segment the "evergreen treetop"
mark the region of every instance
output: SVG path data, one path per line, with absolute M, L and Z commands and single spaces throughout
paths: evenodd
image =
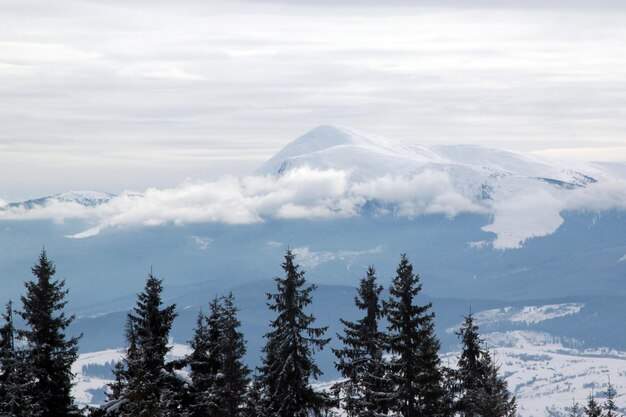
M 312 302 L 311 293 L 316 289 L 315 285 L 305 286 L 306 282 L 304 273 L 294 261 L 295 257 L 289 249 L 282 265 L 286 278 L 275 277 L 278 292 L 268 294 L 268 307 L 278 315 L 270 324 L 272 330 L 266 334 L 266 344 L 263 349 L 263 363 L 260 369 L 266 403 L 264 408 L 271 417 L 308 417 L 312 415 L 320 415 L 328 405 L 327 395 L 315 391 L 310 384 L 310 379 L 315 379 L 322 374 L 313 357 L 314 353 L 325 346 L 331 340 L 323 337 L 327 327 L 313 327 L 314 317 L 303 310 Z
M 21 297 L 23 308 L 20 314 L 29 328 L 18 332 L 28 343 L 28 359 L 35 375 L 36 400 L 45 417 L 66 417 L 77 413 L 71 391 L 73 385 L 71 367 L 77 357 L 79 337 L 66 338 L 65 332 L 74 319 L 73 315 L 67 317 L 63 310 L 67 303 L 66 298 L 68 292 L 64 287 L 66 283 L 62 280 L 53 280 L 56 270 L 53 262 L 48 259 L 46 251 L 42 250 L 37 263 L 31 268 L 36 280 L 25 282 L 26 294 Z
M 342 409 L 346 411 L 349 416 L 381 416 L 387 414 L 392 385 L 387 374 L 387 363 L 384 357 L 386 340 L 384 333 L 379 330 L 379 322 L 383 315 L 382 306 L 379 297 L 383 287 L 376 283 L 376 273 L 374 267 L 369 266 L 365 277 L 361 279 L 358 294 L 354 300 L 357 309 L 364 310 L 364 317 L 355 322 L 351 322 L 341 319 L 344 329 L 344 334 L 337 337 L 343 342 L 343 348 L 333 350 L 338 360 L 334 365 L 346 380 L 333 385 L 333 389 L 340 397 Z
M 390 299 L 384 304 L 389 325 L 388 345 L 392 354 L 390 369 L 396 389 L 392 397 L 393 403 L 392 410 L 404 417 L 432 417 L 447 414 L 444 398 L 445 394 L 439 355 L 440 344 L 434 333 L 434 313 L 430 312 L 432 304 L 418 305 L 415 300 L 422 287 L 418 275 L 413 273 L 413 268 L 407 257 L 403 253 L 390 288 Z

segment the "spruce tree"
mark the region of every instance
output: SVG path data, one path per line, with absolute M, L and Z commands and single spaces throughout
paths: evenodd
M 256 370 L 251 381 L 248 385 L 246 392 L 246 395 L 242 413 L 242 417 L 258 417 L 262 416 L 264 417 L 268 415 L 264 408 L 265 402 L 264 391 L 262 386 L 263 382 Z
M 478 416 L 483 417 L 514 417 L 516 414 L 516 404 L 515 397 L 511 398 L 511 394 L 508 390 L 508 385 L 504 379 L 499 374 L 499 368 L 493 361 L 488 351 L 485 351 L 481 359 L 481 366 L 485 371 L 484 379 L 481 382 L 478 400 Z
M 600 404 L 598 403 L 593 394 L 592 392 L 588 397 L 587 400 L 587 404 L 584 408 L 585 416 L 590 417 L 602 417 L 602 408 Z
M 73 385 L 71 367 L 77 356 L 79 337 L 66 338 L 65 332 L 75 316 L 67 316 L 63 311 L 67 303 L 65 299 L 68 291 L 64 289 L 65 281 L 52 279 L 56 271 L 53 262 L 48 259 L 45 250 L 41 251 L 38 262 L 31 268 L 36 280 L 26 282 L 26 295 L 21 297 L 23 308 L 20 314 L 28 326 L 28 330 L 18 332 L 28 343 L 28 361 L 33 370 L 35 381 L 34 390 L 37 394 L 35 398 L 37 406 L 46 417 L 65 417 L 78 414 L 71 391 Z
M 218 366 L 211 356 L 211 342 L 209 337 L 208 318 L 200 311 L 197 318 L 193 337 L 190 343 L 192 351 L 186 360 L 190 368 L 190 376 L 193 384 L 191 394 L 192 398 L 190 406 L 190 415 L 193 417 L 200 417 L 209 415 L 214 406 L 215 402 L 211 391 Z M 217 309 L 218 303 L 216 298 L 210 304 L 211 311 Z
M 237 317 L 238 308 L 234 304 L 233 294 L 229 293 L 222 301 L 222 313 L 219 326 L 220 330 L 220 336 L 217 347 L 221 357 L 220 365 L 215 392 L 218 399 L 218 412 L 213 415 L 217 417 L 239 417 L 242 413 L 246 396 L 246 389 L 249 382 L 249 369 L 244 363 L 244 358 L 246 351 L 246 344 L 243 334 L 240 330 L 241 324 Z
M 457 333 L 462 342 L 462 351 L 458 363 L 457 377 L 458 381 L 458 400 L 454 408 L 462 417 L 505 417 L 514 415 L 516 410 L 515 398 L 511 398 L 506 381 L 497 374 L 499 370 L 488 351 L 483 347 L 484 342 L 480 335 L 471 312 L 466 318 L 461 328 Z
M 15 329 L 13 319 L 13 310 L 12 303 L 10 300 L 6 307 L 6 311 L 2 317 L 4 323 L 0 330 L 0 415 L 8 417 L 35 417 L 41 415 L 38 405 L 32 395 L 35 379 L 31 368 L 23 350 L 17 350 L 15 346 Z
M 244 338 L 239 329 L 241 325 L 236 316 L 238 310 L 234 305 L 234 298 L 231 292 L 227 297 L 214 298 L 210 304 L 210 314 L 206 318 L 201 312 L 197 319 L 196 326 L 191 344 L 193 350 L 187 360 L 191 370 L 191 378 L 193 383 L 191 412 L 192 416 L 236 417 L 241 415 L 245 400 L 249 370 L 242 361 L 246 351 Z
M 606 393 L 607 397 L 603 407 L 605 411 L 604 417 L 616 417 L 619 415 L 617 406 L 614 401 L 617 394 L 616 390 L 614 386 L 609 379 Z
M 151 417 L 163 415 L 167 411 L 162 405 L 163 395 L 170 379 L 165 371 L 165 355 L 171 350 L 168 346 L 170 330 L 176 316 L 175 305 L 164 307 L 161 295 L 163 291 L 163 281 L 155 277 L 151 272 L 148 277 L 144 291 L 137 296 L 137 304 L 128 316 L 128 327 L 133 338 L 130 342 L 129 348 L 137 351 L 131 353 L 129 364 L 128 386 L 126 397 L 129 401 L 129 407 L 130 415 L 134 417 Z
M 176 315 L 174 304 L 163 308 L 162 295 L 163 290 L 162 281 L 150 273 L 148 277 L 144 291 L 138 295 L 137 305 L 128 316 L 127 336 L 129 340 L 127 363 L 128 380 L 124 395 L 126 414 L 133 417 L 151 417 L 173 415 L 180 412 L 181 405 L 176 391 L 180 388 L 177 378 L 166 368 L 165 357 L 169 350 L 168 344 L 169 334 Z
M 481 345 L 483 342 L 478 332 L 478 327 L 474 322 L 473 315 L 470 313 L 466 318 L 461 328 L 456 334 L 461 338 L 462 344 L 462 348 L 461 355 L 458 362 L 458 400 L 455 406 L 456 411 L 460 413 L 461 416 L 472 417 L 479 415 L 479 392 L 481 384 L 485 377 L 485 370 L 481 365 L 481 359 L 483 355 L 483 351 Z
M 579 403 L 575 401 L 573 401 L 572 408 L 571 406 L 570 410 L 568 414 L 568 417 L 581 417 L 581 409 Z
M 371 265 L 367 270 L 365 277 L 361 279 L 357 297 L 354 300 L 357 308 L 364 311 L 364 317 L 356 322 L 340 320 L 344 327 L 344 335 L 337 335 L 343 343 L 343 348 L 333 350 L 338 360 L 334 365 L 345 379 L 334 385 L 333 389 L 340 397 L 341 408 L 350 416 L 372 417 L 386 415 L 388 411 L 389 399 L 392 386 L 387 377 L 387 364 L 384 358 L 385 334 L 379 330 L 379 322 L 382 317 L 382 307 L 379 297 L 383 287 L 376 283 L 376 271 Z
M 395 390 L 392 396 L 392 410 L 403 417 L 434 417 L 446 414 L 445 394 L 439 355 L 440 344 L 434 333 L 434 313 L 430 312 L 432 304 L 416 305 L 416 296 L 420 293 L 422 286 L 417 275 L 413 273 L 413 267 L 403 253 L 390 288 L 390 299 L 385 305 L 389 326 L 388 345 L 392 354 L 390 365 Z
M 305 287 L 306 282 L 304 273 L 294 261 L 294 254 L 288 249 L 282 267 L 285 273 L 285 278 L 276 277 L 277 293 L 268 294 L 268 307 L 278 315 L 270 324 L 272 330 L 265 335 L 266 343 L 263 349 L 263 363 L 260 369 L 265 398 L 264 411 L 268 417 L 300 417 L 319 416 L 329 404 L 328 396 L 313 389 L 310 384 L 310 378 L 317 379 L 322 373 L 315 363 L 313 355 L 316 351 L 323 348 L 330 340 L 323 337 L 327 327 L 312 327 L 315 319 L 312 315 L 305 313 L 304 309 L 312 302 L 311 294 L 316 288 L 315 284 Z

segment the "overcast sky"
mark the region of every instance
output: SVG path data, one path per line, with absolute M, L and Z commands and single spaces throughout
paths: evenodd
M 623 1 L 555 1 L 546 9 L 543 1 L 476 1 L 473 8 L 464 8 L 465 1 L 440 1 L 436 9 L 414 1 L 244 1 L 67 1 L 0 0 L 0 199 L 15 200 L 75 189 L 94 189 L 115 192 L 131 189 L 173 186 L 188 178 L 202 180 L 224 174 L 247 174 L 291 140 L 320 124 L 342 124 L 385 136 L 425 143 L 474 143 L 578 159 L 626 161 L 626 7 Z

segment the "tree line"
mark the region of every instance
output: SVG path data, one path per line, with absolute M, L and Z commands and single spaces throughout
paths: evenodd
M 253 371 L 245 363 L 246 344 L 232 293 L 210 300 L 207 312 L 198 313 L 188 356 L 168 361 L 170 331 L 177 314 L 175 305 L 163 305 L 163 281 L 150 273 L 135 306 L 127 316 L 125 331 L 126 345 L 123 359 L 114 365 L 114 381 L 108 386 L 106 402 L 99 407 L 79 410 L 72 396 L 72 364 L 77 358 L 79 337 L 68 337 L 65 333 L 74 317 L 64 314 L 67 292 L 64 281 L 54 279 L 55 267 L 43 250 L 32 270 L 35 279 L 26 283 L 26 295 L 21 297 L 22 309 L 18 312 L 28 329 L 15 330 L 12 303 L 8 303 L 0 332 L 0 416 L 23 417 L 61 417 L 87 415 L 98 417 L 298 417 L 344 415 L 351 417 L 399 416 L 404 417 L 507 417 L 516 415 L 516 403 L 480 335 L 472 314 L 467 315 L 458 333 L 462 347 L 456 368 L 444 367 L 439 357 L 440 344 L 434 332 L 434 314 L 430 303 L 419 305 L 416 300 L 423 286 L 406 255 L 402 255 L 389 289 L 389 298 L 383 300 L 374 267 L 369 267 L 361 280 L 354 301 L 362 316 L 356 321 L 341 320 L 343 331 L 338 336 L 341 346 L 333 351 L 337 359 L 334 365 L 343 377 L 327 390 L 316 389 L 314 382 L 322 375 L 314 356 L 330 342 L 326 327 L 315 327 L 315 317 L 307 312 L 316 286 L 308 283 L 292 252 L 287 250 L 282 265 L 284 276 L 275 278 L 276 290 L 268 295 L 268 307 L 275 315 L 265 336 L 261 365 Z M 612 417 L 618 414 L 604 414 L 604 407 L 599 406 L 602 416 Z

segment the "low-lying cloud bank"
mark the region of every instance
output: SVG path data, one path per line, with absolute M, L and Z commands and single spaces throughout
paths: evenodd
M 374 214 L 411 218 L 426 214 L 441 214 L 452 217 L 460 213 L 481 213 L 493 215 L 493 223 L 483 228 L 498 235 L 492 245 L 497 248 L 517 247 L 526 239 L 554 232 L 563 221 L 560 214 L 563 210 L 591 210 L 626 209 L 626 181 L 603 182 L 572 190 L 557 190 L 538 181 L 536 188 L 521 191 L 511 196 L 481 200 L 472 197 L 474 191 L 456 187 L 444 171 L 424 171 L 411 176 L 387 176 L 355 182 L 351 180 L 349 172 L 340 170 L 318 170 L 302 166 L 278 176 L 227 177 L 211 182 L 186 182 L 175 188 L 161 189 L 151 188 L 142 193 L 124 193 L 100 205 L 86 206 L 78 203 L 49 199 L 43 204 L 30 207 L 23 205 L 5 205 L 0 210 L 0 220 L 20 220 L 51 219 L 59 223 L 69 219 L 82 219 L 93 223 L 94 227 L 69 237 L 84 238 L 97 235 L 103 228 L 137 225 L 150 226 L 212 222 L 231 224 L 249 224 L 262 222 L 269 219 L 331 219 L 357 216 L 366 202 L 377 201 Z

